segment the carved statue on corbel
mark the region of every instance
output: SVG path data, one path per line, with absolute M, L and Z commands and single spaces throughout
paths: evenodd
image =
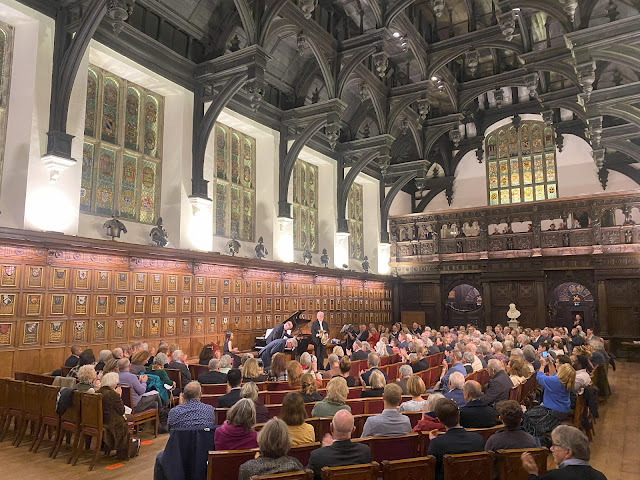
M 476 151 L 476 155 L 478 162 L 478 163 L 483 164 L 484 150 L 481 144 Z
M 597 245 L 601 245 L 602 241 L 601 221 L 602 211 L 601 209 L 593 209 L 590 214 L 591 224 L 592 229 L 594 238 L 594 243 Z
M 454 191 L 453 190 L 453 185 L 451 185 L 446 187 L 445 193 L 447 200 L 449 206 L 451 206 L 453 202 Z

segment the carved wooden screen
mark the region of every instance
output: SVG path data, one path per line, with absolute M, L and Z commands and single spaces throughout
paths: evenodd
M 80 207 L 80 211 L 105 216 L 116 215 L 125 219 L 150 224 L 155 223 L 159 214 L 161 186 L 163 113 L 164 99 L 158 95 L 95 66 L 90 66 L 88 73 Z
M 354 183 L 350 190 L 348 198 L 348 211 L 347 213 L 349 225 L 349 250 L 350 258 L 357 260 L 364 260 L 364 246 L 363 223 L 363 188 L 361 185 Z
M 7 125 L 9 98 L 11 69 L 13 50 L 13 27 L 0 22 L 0 180 L 2 177 Z
M 318 192 L 317 188 L 318 176 L 318 167 L 298 159 L 294 165 L 292 185 L 293 197 L 293 216 L 294 248 L 298 250 L 304 250 L 305 247 L 314 253 L 318 253 Z
M 216 235 L 248 241 L 254 241 L 256 200 L 255 187 L 255 139 L 218 122 L 214 128 L 215 135 L 214 142 L 214 222 Z
M 553 128 L 537 121 L 523 121 L 518 130 L 512 124 L 508 124 L 494 131 L 487 136 L 485 150 L 487 154 L 487 172 L 489 205 L 499 205 L 538 201 L 558 198 L 558 191 L 555 142 Z

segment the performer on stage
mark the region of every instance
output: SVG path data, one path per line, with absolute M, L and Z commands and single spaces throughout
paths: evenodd
M 329 333 L 329 327 L 328 322 L 324 321 L 324 313 L 321 311 L 317 313 L 317 320 L 312 323 L 311 330 L 311 340 L 314 346 L 315 356 L 317 357 L 319 370 L 324 370 L 324 365 L 325 345 L 321 343 L 322 335 L 321 330 L 327 334 Z
M 266 339 L 266 346 L 260 351 L 259 356 L 263 363 L 265 371 L 269 370 L 271 363 L 271 359 L 274 354 L 280 352 L 284 352 L 285 348 L 295 348 L 297 345 L 297 340 L 288 333 L 293 327 L 293 323 L 291 321 L 287 321 L 274 327 Z

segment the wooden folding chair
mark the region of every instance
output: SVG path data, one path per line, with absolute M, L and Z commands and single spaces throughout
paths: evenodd
M 311 452 L 321 446 L 320 442 L 316 442 L 297 446 L 290 449 L 287 455 L 295 458 L 299 460 L 302 465 L 308 465 Z
M 323 467 L 321 471 L 322 480 L 377 480 L 380 468 L 378 462 L 373 462 L 368 464 L 354 465 L 335 467 Z
M 497 466 L 500 480 L 527 480 L 529 476 L 528 472 L 523 468 L 521 458 L 522 453 L 526 452 L 531 453 L 538 467 L 539 476 L 542 477 L 547 470 L 547 460 L 549 453 L 548 448 L 531 448 L 527 449 L 519 449 L 499 450 L 496 452 L 497 460 Z
M 38 451 L 47 429 L 55 428 L 56 436 L 58 435 L 60 428 L 60 423 L 61 419 L 56 410 L 56 403 L 60 388 L 56 386 L 42 384 L 40 401 L 42 418 L 40 429 L 32 446 L 34 454 Z M 51 434 L 49 434 L 49 439 L 51 439 Z M 53 446 L 50 454 L 53 452 Z
M 8 378 L 0 378 L 0 435 L 2 434 L 7 414 L 9 408 L 8 395 Z
M 377 462 L 381 462 L 387 460 L 396 460 L 419 457 L 421 448 L 421 438 L 419 433 L 410 433 L 410 434 L 394 437 L 372 437 L 369 443 L 372 453 L 372 459 Z
M 494 480 L 493 472 L 494 468 L 494 457 L 492 452 L 478 452 L 474 453 L 447 455 L 443 456 L 444 476 L 444 480 L 467 480 L 471 478 L 474 480 Z
M 164 370 L 167 374 L 170 380 L 175 383 L 176 387 L 181 392 L 183 387 L 181 377 L 180 370 L 176 369 L 165 368 Z
M 382 397 L 376 397 L 372 398 L 364 398 L 364 413 L 369 415 L 374 414 L 380 414 L 384 409 L 384 402 Z
M 81 396 L 81 430 L 79 446 L 76 450 L 73 456 L 72 465 L 75 466 L 79 457 L 83 451 L 82 446 L 86 440 L 90 446 L 90 440 L 95 438 L 95 449 L 89 467 L 90 472 L 94 467 L 101 449 L 104 432 L 103 421 L 102 394 L 93 393 L 83 393 Z
M 277 474 L 268 475 L 254 476 L 250 477 L 250 480 L 313 480 L 314 475 L 313 471 L 309 469 L 304 469 L 306 470 L 293 472 Z
M 425 456 L 427 457 L 410 458 L 390 461 L 386 460 L 381 463 L 382 475 L 382 480 L 435 480 L 435 466 L 436 462 L 434 456 Z
M 159 417 L 159 413 L 157 409 L 148 409 L 138 413 L 137 414 L 134 410 L 133 398 L 130 387 L 126 385 L 120 385 L 122 392 L 121 397 L 125 406 L 131 408 L 133 418 L 134 432 L 137 432 L 139 425 L 150 422 L 154 422 L 155 430 L 155 437 L 158 437 Z
M 81 423 L 81 392 L 74 390 L 72 404 L 67 409 L 61 417 L 60 427 L 56 438 L 55 445 L 51 453 L 52 458 L 56 458 L 60 449 L 64 438 L 67 434 L 71 434 L 71 439 L 72 451 L 67 463 L 71 463 L 75 451 L 78 447 L 80 435 Z
M 522 384 L 518 384 L 518 385 L 511 388 L 509 395 L 509 400 L 513 400 L 518 402 L 520 397 L 522 388 Z
M 25 402 L 25 382 L 23 381 L 11 379 L 6 379 L 7 383 L 7 389 L 6 393 L 7 397 L 7 407 L 5 417 L 5 421 L 2 427 L 2 431 L 0 434 L 0 441 L 4 440 L 8 432 L 12 420 L 14 420 L 14 429 L 15 435 L 13 443 L 14 445 L 17 441 L 24 422 L 25 416 L 24 406 Z
M 221 425 L 225 422 L 227 413 L 229 409 L 227 408 L 215 408 L 214 412 L 215 422 L 216 425 Z
M 61 376 L 65 377 L 69 374 L 73 367 L 61 366 Z
M 485 444 L 489 438 L 500 429 L 505 428 L 505 424 L 500 424 L 493 427 L 485 428 L 480 428 L 476 429 L 472 428 L 467 429 L 467 431 L 479 434 L 483 437 Z
M 331 417 L 320 418 L 318 417 L 307 418 L 306 422 L 314 427 L 316 441 L 321 442 L 325 434 L 330 433 L 330 426 L 332 421 Z
M 24 438 L 29 422 L 31 422 L 31 430 L 34 436 L 34 441 L 29 449 L 32 450 L 36 438 L 41 426 L 42 415 L 41 414 L 41 384 L 29 382 L 25 382 L 24 391 L 24 397 L 25 401 L 24 406 L 24 421 L 22 422 L 22 426 L 14 443 L 17 448 L 21 443 Z
M 240 466 L 247 461 L 253 459 L 259 450 L 256 448 L 252 449 L 221 451 L 210 451 L 208 457 L 207 476 L 207 480 L 212 480 L 220 477 L 220 471 L 226 480 L 238 480 L 238 471 Z
M 223 395 L 227 393 L 228 384 L 202 384 L 201 387 L 203 395 Z

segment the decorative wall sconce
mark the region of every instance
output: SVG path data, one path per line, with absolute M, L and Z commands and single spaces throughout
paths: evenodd
M 474 49 L 466 52 L 466 63 L 469 68 L 471 76 L 475 76 L 477 72 L 477 68 L 479 64 L 479 52 Z
M 313 12 L 317 6 L 317 0 L 298 0 L 298 3 L 297 1 L 299 7 L 302 11 L 306 19 L 310 19 L 312 15 Z
M 431 4 L 434 11 L 435 15 L 439 18 L 444 10 L 445 6 L 445 0 L 431 0 Z
M 428 100 L 429 99 L 421 99 L 417 101 L 418 107 L 418 112 L 422 120 L 425 120 L 428 116 L 430 109 L 430 104 Z
M 107 10 L 106 14 L 111 24 L 116 38 L 120 34 L 124 26 L 124 22 L 133 14 L 133 7 L 135 0 L 128 1 L 120 0 L 107 0 Z

